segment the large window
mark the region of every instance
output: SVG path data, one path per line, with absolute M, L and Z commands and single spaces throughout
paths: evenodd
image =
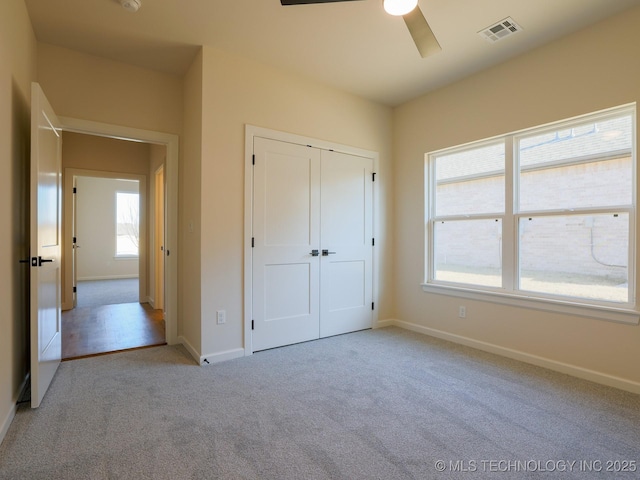
M 485 141 L 427 154 L 427 261 L 426 290 L 472 292 L 560 304 L 587 306 L 602 309 L 629 311 L 635 310 L 635 205 L 635 107 L 625 107 Z

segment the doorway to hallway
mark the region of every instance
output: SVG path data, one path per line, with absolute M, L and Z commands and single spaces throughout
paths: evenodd
M 72 132 L 78 134 L 147 143 L 154 149 L 160 148 L 164 154 L 164 180 L 165 192 L 163 200 L 164 204 L 164 238 L 163 247 L 164 267 L 163 276 L 165 280 L 163 302 L 165 322 L 165 337 L 168 344 L 176 344 L 179 340 L 177 326 L 177 296 L 178 268 L 177 243 L 178 233 L 177 228 L 178 194 L 178 139 L 176 135 L 147 130 L 66 117 L 61 117 L 64 132 Z M 65 268 L 65 287 L 62 291 L 67 293 L 63 298 L 63 304 L 70 301 L 69 289 L 70 268 Z M 68 240 L 65 244 L 65 255 L 67 259 L 72 257 L 71 244 Z M 84 157 L 83 162 L 75 168 L 91 168 L 85 162 L 89 157 Z M 69 196 L 69 189 L 65 189 L 65 203 L 70 202 Z M 70 232 L 65 231 L 64 238 L 69 240 Z
M 153 300 L 154 273 L 164 271 L 153 267 L 159 262 L 164 264 L 164 256 L 153 256 L 157 216 L 156 188 L 164 189 L 164 185 L 155 182 L 149 185 L 149 176 L 166 161 L 166 148 L 143 143 L 65 132 L 66 148 L 63 152 L 65 199 L 65 242 L 68 254 L 65 258 L 65 283 L 63 292 L 62 355 L 64 359 L 73 358 L 153 345 L 165 344 L 164 313 Z

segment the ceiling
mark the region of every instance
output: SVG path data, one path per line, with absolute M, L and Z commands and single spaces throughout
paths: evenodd
M 631 7 L 640 5 L 640 0 L 420 0 L 419 5 L 442 47 L 442 51 L 424 59 L 420 57 L 402 19 L 387 15 L 382 8 L 382 0 L 368 0 L 283 7 L 278 0 L 142 0 L 142 7 L 136 14 L 123 10 L 118 0 L 25 0 L 36 36 L 39 41 L 180 76 L 185 73 L 201 45 L 213 46 L 308 77 L 383 104 L 394 106 L 572 32 Z M 509 16 L 524 30 L 492 44 L 482 38 L 477 32 Z

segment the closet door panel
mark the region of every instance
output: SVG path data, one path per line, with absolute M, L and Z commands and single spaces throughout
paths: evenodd
M 372 182 L 372 159 L 330 151 L 322 151 L 321 160 L 321 238 L 322 250 L 321 265 L 320 336 L 323 337 L 371 328 L 372 324 L 372 273 L 373 241 Z
M 252 348 L 256 351 L 319 338 L 319 256 L 313 256 L 312 250 L 319 249 L 320 152 L 316 149 L 257 137 L 254 143 L 255 162 L 254 171 L 253 240 L 255 245 L 252 250 L 253 302 L 254 329 L 252 333 Z

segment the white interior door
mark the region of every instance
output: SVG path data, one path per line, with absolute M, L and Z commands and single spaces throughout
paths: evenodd
M 372 327 L 373 309 L 372 278 L 373 242 L 372 181 L 373 163 L 372 159 L 341 153 L 323 150 L 321 156 L 321 273 L 320 336 L 325 337 L 365 329 Z
M 31 139 L 31 177 L 30 200 L 31 204 L 30 221 L 31 236 L 30 240 L 31 260 L 30 300 L 31 304 L 30 322 L 31 350 L 31 406 L 34 408 L 39 406 L 51 382 L 61 360 L 61 191 L 61 125 L 38 83 L 32 83 Z
M 254 144 L 255 163 L 254 172 L 252 274 L 253 280 L 253 316 L 252 349 L 257 351 L 319 338 L 319 253 L 311 253 L 320 249 L 319 213 L 320 209 L 320 151 L 309 147 L 260 138 L 256 138 Z

